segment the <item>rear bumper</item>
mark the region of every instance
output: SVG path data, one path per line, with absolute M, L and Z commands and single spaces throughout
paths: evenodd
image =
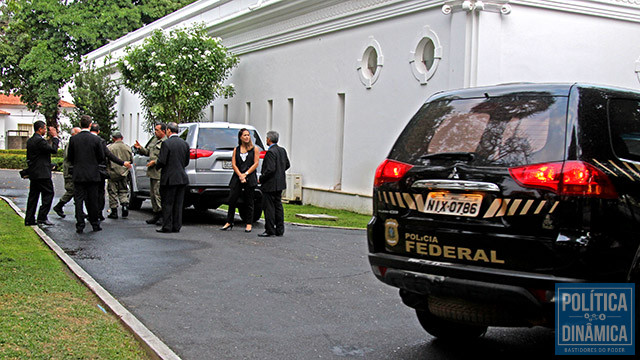
M 428 308 L 430 299 L 451 299 L 465 307 L 474 311 L 500 313 L 500 316 L 484 325 L 495 326 L 553 326 L 555 300 L 553 294 L 556 283 L 565 283 L 586 282 L 581 279 L 554 277 L 550 275 L 520 272 L 424 260 L 383 253 L 374 253 L 369 255 L 369 261 L 373 268 L 377 278 L 388 285 L 399 288 L 404 304 L 417 309 Z M 379 271 L 382 266 L 385 271 Z
M 229 186 L 205 186 L 189 185 L 187 187 L 185 196 L 188 202 L 194 203 L 199 202 L 209 204 L 214 204 L 227 203 L 230 191 Z M 254 191 L 254 198 L 257 199 L 261 198 L 262 193 L 258 186 Z M 238 201 L 242 203 L 242 197 L 239 197 Z

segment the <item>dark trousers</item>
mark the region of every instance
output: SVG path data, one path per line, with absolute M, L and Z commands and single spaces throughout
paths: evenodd
M 100 182 L 74 182 L 74 201 L 75 205 L 76 227 L 78 229 L 84 229 L 85 225 L 83 214 L 83 207 L 86 206 L 89 222 L 93 227 L 97 227 L 100 223 L 98 219 L 99 209 L 99 188 L 102 183 Z
M 101 182 L 98 189 L 98 211 L 100 215 L 104 209 L 105 205 L 105 180 L 101 180 Z
M 36 220 L 35 216 L 39 198 L 41 198 L 41 204 L 38 213 L 37 220 L 42 221 L 46 220 L 51 207 L 54 195 L 54 188 L 51 178 L 46 178 L 42 179 L 30 179 L 30 188 L 28 196 L 25 218 L 25 223 L 35 223 Z
M 227 223 L 233 224 L 234 222 L 235 212 L 237 201 L 241 195 L 245 206 L 238 209 L 245 220 L 247 224 L 252 224 L 253 220 L 254 202 L 254 191 L 255 187 L 251 187 L 243 184 L 242 185 L 238 185 L 230 188 L 230 192 L 228 202 Z
M 265 231 L 269 234 L 280 236 L 284 234 L 284 213 L 281 201 L 282 191 L 276 191 L 274 192 L 263 192 L 263 206 L 265 221 Z
M 160 185 L 160 195 L 162 203 L 161 205 L 162 209 L 163 221 L 162 230 L 167 231 L 177 232 L 181 229 L 182 223 L 182 217 L 184 198 L 186 189 L 186 185 Z

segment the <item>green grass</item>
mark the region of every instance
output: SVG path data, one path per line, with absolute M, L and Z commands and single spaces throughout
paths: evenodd
M 367 224 L 371 218 L 371 215 L 367 215 L 351 212 L 346 210 L 342 210 L 323 208 L 310 205 L 299 205 L 283 203 L 285 218 L 285 222 L 289 222 L 303 224 L 307 224 L 327 226 L 337 227 L 358 228 L 365 229 Z M 326 220 L 313 220 L 303 219 L 296 217 L 296 214 L 325 214 L 338 217 L 338 221 Z M 226 211 L 228 206 L 222 205 L 219 209 Z M 264 218 L 264 213 L 261 217 Z
M 101 303 L 84 285 L 69 275 L 66 267 L 40 239 L 32 228 L 23 226 L 23 220 L 4 201 L 0 201 L 0 272 L 0 359 L 148 359 L 147 355 L 132 335 L 127 331 L 113 314 L 104 312 L 100 309 Z

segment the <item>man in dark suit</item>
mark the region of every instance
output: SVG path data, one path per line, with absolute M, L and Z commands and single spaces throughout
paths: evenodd
M 187 184 L 189 183 L 187 174 L 184 169 L 189 163 L 190 159 L 189 146 L 185 141 L 178 136 L 179 126 L 174 122 L 167 124 L 167 133 L 168 139 L 164 141 L 160 150 L 156 163 L 156 168 L 161 169 L 160 188 L 162 203 L 162 208 L 163 220 L 162 227 L 156 230 L 159 232 L 179 232 L 182 225 L 182 215 L 184 198 Z
M 277 145 L 279 138 L 279 134 L 274 131 L 270 131 L 266 134 L 268 150 L 265 155 L 259 180 L 263 196 L 263 206 L 265 218 L 265 231 L 257 236 L 263 237 L 280 236 L 284 235 L 284 213 L 281 201 L 282 192 L 286 187 L 286 180 L 285 171 L 291 166 L 285 149 Z
M 100 130 L 100 126 L 96 123 L 92 123 L 90 128 L 90 132 L 95 135 L 99 138 L 101 142 L 103 147 L 103 151 L 105 155 L 105 160 L 103 164 L 100 164 L 101 179 L 101 183 L 98 189 L 98 217 L 100 221 L 104 221 L 103 211 L 105 206 L 105 180 L 108 179 L 108 165 L 109 161 L 116 163 L 117 165 L 124 166 L 130 169 L 131 165 L 129 161 L 124 161 L 119 158 L 110 151 L 107 146 L 106 140 L 99 136 Z
M 98 211 L 99 201 L 98 197 L 100 184 L 102 180 L 99 170 L 99 164 L 104 163 L 105 159 L 104 149 L 101 139 L 97 136 L 90 133 L 90 127 L 93 119 L 87 115 L 82 115 L 80 123 L 82 129 L 81 132 L 70 139 L 68 153 L 68 158 L 73 168 L 74 194 L 76 221 L 76 233 L 82 233 L 85 226 L 83 214 L 83 206 L 87 205 L 88 219 L 93 228 L 93 231 L 101 231 Z
M 53 225 L 47 217 L 50 210 L 54 195 L 54 189 L 52 180 L 51 165 L 51 154 L 55 154 L 58 150 L 59 142 L 57 135 L 57 130 L 53 127 L 49 127 L 49 133 L 51 137 L 51 145 L 43 138 L 47 131 L 46 124 L 42 121 L 36 121 L 34 124 L 34 134 L 27 142 L 27 160 L 30 185 L 26 210 L 25 225 Z M 41 204 L 38 212 L 37 223 L 35 215 L 39 198 L 41 198 Z

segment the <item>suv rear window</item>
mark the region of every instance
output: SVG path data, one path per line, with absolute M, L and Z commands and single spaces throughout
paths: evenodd
M 198 139 L 197 143 L 199 149 L 209 150 L 213 151 L 218 150 L 233 150 L 238 144 L 238 135 L 239 129 L 219 128 L 200 128 L 198 132 Z M 252 135 L 252 141 L 254 145 L 256 145 L 262 149 L 264 149 L 262 143 L 255 130 L 249 130 Z
M 470 153 L 474 155 L 471 164 L 478 166 L 516 166 L 544 162 L 562 160 L 564 155 L 565 127 L 567 107 L 567 98 L 544 94 L 511 95 L 487 98 L 455 99 L 444 99 L 426 103 L 410 121 L 398 139 L 388 158 L 411 164 L 423 164 L 427 155 L 446 153 Z
M 632 160 L 640 161 L 640 103 L 638 100 L 624 99 L 611 99 L 609 103 L 609 123 L 611 134 L 611 140 L 614 152 L 617 157 Z

